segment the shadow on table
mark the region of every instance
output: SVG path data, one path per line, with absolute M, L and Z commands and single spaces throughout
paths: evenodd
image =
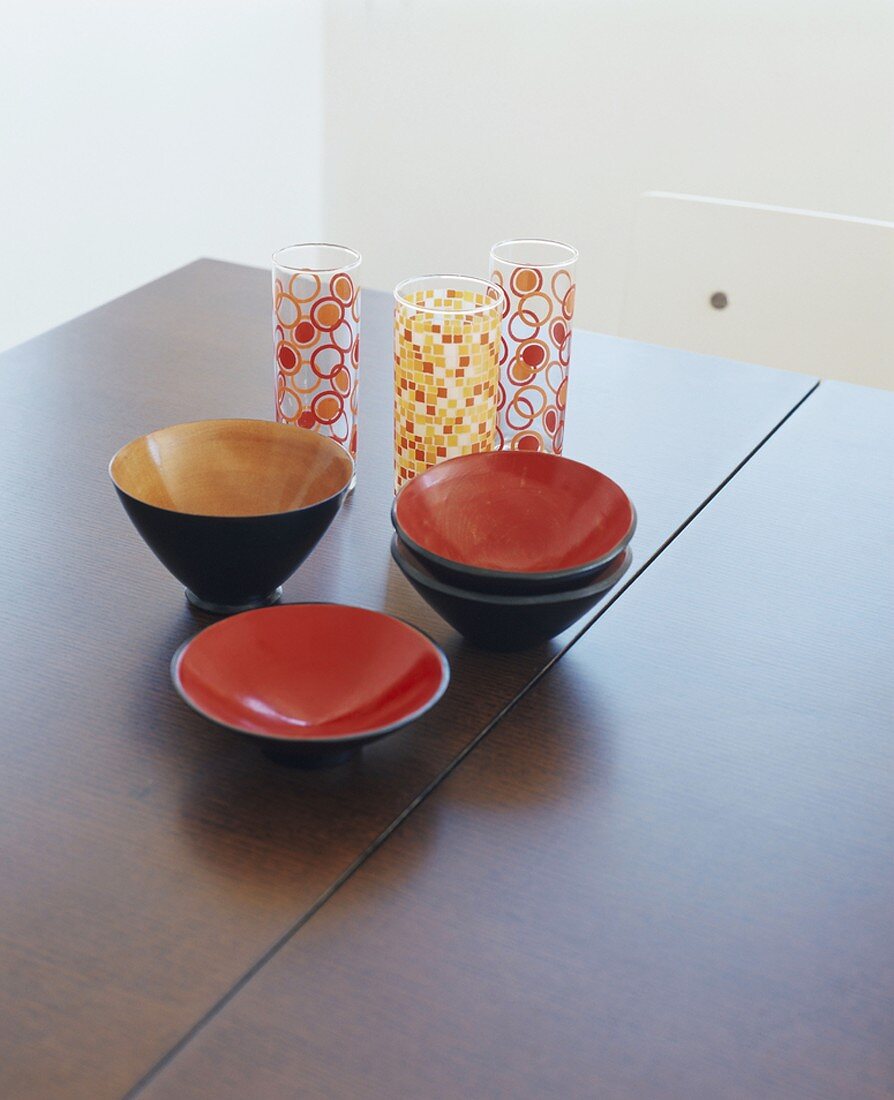
M 564 802 L 573 802 L 585 788 L 596 796 L 607 783 L 612 767 L 611 743 L 604 734 L 605 722 L 597 672 L 583 679 L 580 667 L 560 659 L 485 737 L 458 768 L 458 783 L 444 786 L 444 797 L 497 814 L 534 812 L 540 807 L 552 809 Z
M 179 614 L 145 643 L 144 677 L 134 683 L 131 696 L 138 750 L 148 760 L 153 800 L 164 813 L 174 812 L 178 832 L 198 858 L 234 884 L 314 891 L 331 884 L 454 761 L 478 731 L 495 718 L 497 708 L 487 684 L 512 680 L 520 691 L 559 646 L 518 654 L 481 653 L 450 632 L 444 643 L 453 668 L 453 681 L 444 702 L 413 726 L 370 746 L 346 765 L 314 770 L 284 767 L 265 758 L 255 740 L 215 726 L 186 706 L 173 689 L 167 667 L 177 646 L 214 620 L 183 603 Z M 504 735 L 502 722 L 459 768 L 477 777 L 463 786 L 463 797 L 496 812 L 518 811 L 570 797 L 583 774 L 604 765 L 600 748 L 591 735 L 582 740 L 554 717 L 560 708 L 587 709 L 593 725 L 594 700 L 563 672 L 561 661 L 511 715 L 512 735 Z

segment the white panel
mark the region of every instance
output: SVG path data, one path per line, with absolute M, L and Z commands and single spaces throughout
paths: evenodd
M 544 236 L 570 240 L 581 249 L 576 321 L 586 327 L 616 332 L 637 201 L 648 190 L 733 196 L 751 201 L 894 220 L 894 4 L 886 0 L 486 0 L 331 0 L 326 7 L 326 236 L 352 242 L 364 252 L 364 278 L 388 290 L 402 277 L 434 269 L 485 274 L 489 244 L 513 236 Z
M 894 223 L 687 196 L 651 194 L 640 201 L 621 326 L 621 334 L 641 340 L 752 361 L 828 377 L 894 388 Z M 729 303 L 722 309 L 713 308 L 710 298 L 722 292 Z

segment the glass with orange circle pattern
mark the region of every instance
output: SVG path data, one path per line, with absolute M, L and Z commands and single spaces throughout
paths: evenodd
M 561 454 L 563 445 L 575 293 L 575 267 L 579 252 L 570 245 L 543 239 L 516 239 L 495 244 L 490 251 L 490 277 L 505 293 L 500 354 L 500 375 L 497 430 L 494 449 L 524 449 Z
M 293 245 L 279 250 L 273 254 L 273 317 L 275 352 L 275 398 L 276 420 L 331 436 L 356 459 L 357 436 L 360 291 L 355 279 L 362 257 L 355 250 L 339 245 L 314 243 Z
M 498 286 L 484 280 L 458 275 L 434 275 L 405 280 L 394 290 L 395 488 L 444 459 L 493 449 L 496 427 L 499 368 L 500 321 L 504 295 Z

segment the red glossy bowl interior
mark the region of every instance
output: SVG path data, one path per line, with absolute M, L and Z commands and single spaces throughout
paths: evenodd
M 449 674 L 444 656 L 427 637 L 403 622 L 374 611 L 336 604 L 297 604 L 261 609 L 226 618 L 201 632 L 178 653 L 172 673 L 179 690 L 194 707 L 213 720 L 241 731 L 288 740 L 340 739 L 400 726 L 428 708 L 443 692 Z
M 422 552 L 472 568 L 504 572 L 547 573 L 574 569 L 611 555 L 631 529 L 634 519 L 633 507 L 623 490 L 607 476 L 582 463 L 541 452 L 504 451 L 476 454 L 448 460 L 420 474 L 404 486 L 395 503 L 395 519 L 400 532 Z

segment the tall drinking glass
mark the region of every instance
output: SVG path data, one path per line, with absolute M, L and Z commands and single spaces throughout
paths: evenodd
M 525 449 L 562 454 L 575 293 L 575 266 L 579 254 L 575 248 L 558 242 L 538 239 L 518 239 L 495 244 L 490 253 L 490 278 L 506 292 L 500 359 L 499 413 L 495 449 Z
M 396 286 L 394 323 L 395 395 L 395 488 L 439 461 L 456 456 L 493 449 L 496 427 L 499 365 L 500 325 L 504 296 L 500 288 L 485 280 L 453 275 L 431 275 L 408 280 Z
M 273 254 L 273 317 L 275 352 L 275 398 L 276 420 L 329 435 L 356 458 L 360 308 L 360 292 L 355 280 L 361 257 L 355 250 L 339 245 L 314 243 L 293 245 L 279 250 Z

